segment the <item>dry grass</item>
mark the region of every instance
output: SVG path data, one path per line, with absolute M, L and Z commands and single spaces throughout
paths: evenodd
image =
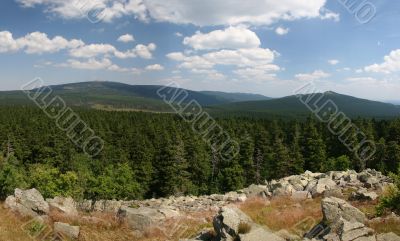
M 320 198 L 298 202 L 292 200 L 288 197 L 278 197 L 280 198 L 275 198 L 269 202 L 259 198 L 249 200 L 240 206 L 240 209 L 252 218 L 256 223 L 267 226 L 274 231 L 278 231 L 282 229 L 285 229 L 301 235 L 308 231 L 322 219 L 321 205 L 320 204 L 321 200 Z
M 368 226 L 373 229 L 378 233 L 387 233 L 392 232 L 398 235 L 400 235 L 400 222 L 399 220 L 391 219 L 386 219 L 388 220 L 383 220 L 380 222 L 370 222 L 369 221 Z
M 78 241 L 154 241 L 177 240 L 194 236 L 204 229 L 212 229 L 211 219 L 216 213 L 207 212 L 190 213 L 190 216 L 167 220 L 162 226 L 146 231 L 143 237 L 139 237 L 129 229 L 126 223 L 122 223 L 112 214 L 95 213 L 89 214 L 80 214 L 79 218 L 67 217 L 56 211 L 52 210 L 49 216 L 52 222 L 64 222 L 73 225 L 80 226 L 81 230 Z M 11 213 L 0 204 L 0 241 L 35 241 L 28 234 L 41 228 L 38 224 L 27 218 L 20 217 L 14 213 Z M 48 226 L 47 231 L 53 231 L 48 227 L 53 227 L 51 222 Z
M 1 205 L 0 206 L 0 240 L 3 241 L 32 241 L 32 240 L 29 235 L 29 230 L 27 229 L 27 225 L 30 219 L 26 219 L 19 217 L 18 218 L 15 214 L 11 213 Z

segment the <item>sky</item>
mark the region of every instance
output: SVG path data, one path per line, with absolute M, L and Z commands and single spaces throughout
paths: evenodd
M 49 85 L 88 81 L 113 81 L 131 84 L 150 84 L 163 85 L 174 82 L 187 89 L 255 93 L 273 97 L 292 95 L 297 90 L 311 81 L 318 91 L 331 91 L 374 100 L 399 100 L 400 82 L 400 1 L 384 0 L 219 0 L 1 0 L 0 5 L 0 71 L 1 75 L 0 90 L 15 90 L 35 78 L 40 77 Z

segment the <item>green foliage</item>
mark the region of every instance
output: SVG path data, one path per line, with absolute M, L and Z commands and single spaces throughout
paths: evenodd
M 46 198 L 58 196 L 64 196 L 66 197 L 71 196 L 75 198 L 81 198 L 80 194 L 82 192 L 81 188 L 78 184 L 78 177 L 75 172 L 69 171 L 65 173 L 61 173 L 59 169 L 46 165 L 40 164 L 36 164 L 31 166 L 29 174 L 29 178 L 31 183 L 31 186 L 37 188 L 42 194 Z
M 81 109 L 75 109 L 76 113 L 106 142 L 104 148 L 100 154 L 94 157 L 89 156 L 71 142 L 63 131 L 56 126 L 53 119 L 48 118 L 40 109 L 29 107 L 0 107 L 0 175 L 0 196 L 3 198 L 12 193 L 16 187 L 23 188 L 35 187 L 43 193 L 45 197 L 62 196 L 71 196 L 77 199 L 135 199 L 190 194 L 199 195 L 236 190 L 254 183 L 262 183 L 266 180 L 301 173 L 305 170 L 320 171 L 353 169 L 361 166 L 337 137 L 329 132 L 326 125 L 311 118 L 300 121 L 288 121 L 253 118 L 221 118 L 216 121 L 240 147 L 239 154 L 231 160 L 224 160 L 218 152 L 212 149 L 199 133 L 194 132 L 191 124 L 172 114 L 163 114 L 132 112 L 115 112 Z M 371 139 L 378 140 L 376 154 L 366 164 L 368 168 L 375 168 L 386 173 L 395 172 L 400 164 L 398 120 L 388 121 L 366 120 L 355 120 Z
M 378 215 L 382 215 L 388 212 L 395 212 L 400 215 L 400 174 L 396 175 L 395 174 L 391 174 L 391 176 L 395 183 L 395 187 L 390 187 L 388 188 L 390 189 L 386 190 L 386 194 L 380 199 L 380 203 L 377 207 L 377 211 Z
M 15 188 L 19 188 L 23 189 L 29 187 L 28 180 L 28 179 L 25 172 L 23 168 L 7 163 L 3 165 L 2 165 L 0 169 L 0 197 L 3 198 L 14 193 Z

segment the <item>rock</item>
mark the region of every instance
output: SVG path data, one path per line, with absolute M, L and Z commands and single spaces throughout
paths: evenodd
M 330 189 L 332 190 L 327 190 L 323 193 L 323 197 L 325 198 L 330 197 L 334 197 L 342 199 L 344 198 L 344 196 L 341 189 Z
M 126 220 L 129 226 L 132 230 L 144 231 L 148 228 L 156 224 L 165 219 L 165 216 L 161 213 L 159 212 L 155 209 L 144 207 L 140 207 L 136 209 L 134 208 L 125 207 L 121 207 L 121 208 L 118 212 L 118 217 L 123 220 Z
M 78 212 L 76 208 L 76 204 L 74 200 L 70 197 L 66 198 L 60 197 L 56 197 L 53 199 L 47 199 L 47 201 L 51 209 L 53 209 L 57 210 L 62 213 L 68 216 L 77 216 L 78 214 Z
M 309 199 L 313 198 L 312 197 L 310 193 L 306 191 L 295 191 L 297 192 L 293 192 L 291 196 L 291 199 L 297 201 L 301 201 Z
M 322 194 L 327 190 L 333 189 L 336 188 L 336 184 L 332 179 L 328 178 L 322 178 L 318 180 L 317 184 L 313 187 L 312 187 L 310 191 L 313 197 L 315 197 Z
M 263 185 L 253 185 L 255 184 L 249 186 L 249 187 L 242 190 L 243 193 L 246 194 L 247 198 L 260 197 L 268 196 L 267 195 L 267 194 L 269 191 L 267 186 Z
M 384 233 L 386 234 L 381 234 L 377 235 L 377 241 L 400 241 L 400 236 L 397 235 L 393 233 Z
M 26 190 L 16 189 L 15 188 L 15 192 L 14 196 L 10 196 L 6 198 L 5 206 L 13 211 L 17 212 L 24 216 L 28 216 L 33 217 L 37 216 L 46 215 L 49 213 L 49 205 L 44 199 L 40 192 L 35 189 Z
M 345 201 L 334 197 L 330 197 L 328 198 L 324 198 L 321 203 L 322 207 L 323 217 L 324 222 L 328 224 L 332 229 L 337 229 L 340 225 L 340 220 L 343 219 L 347 221 L 353 222 L 366 223 L 366 218 L 365 214 Z
M 120 201 L 112 200 L 108 200 L 104 202 L 104 212 L 114 213 L 114 214 L 118 213 L 118 211 L 121 207 L 122 206 L 122 202 Z
M 359 190 L 360 191 L 354 192 L 352 193 L 350 199 L 352 200 L 365 201 L 363 200 L 371 201 L 375 200 L 379 197 L 378 196 L 375 192 L 367 192 Z
M 286 240 L 280 237 L 268 230 L 262 227 L 257 225 L 253 225 L 249 233 L 239 235 L 240 239 L 238 240 L 243 241 L 284 241 Z
M 237 236 L 238 234 L 240 222 L 241 223 L 247 224 L 252 223 L 252 220 L 245 214 L 239 209 L 235 207 L 223 207 L 219 212 L 219 214 L 214 217 L 213 221 L 213 225 L 214 229 L 216 232 L 218 237 L 223 238 L 228 238 L 229 236 L 233 238 Z
M 91 212 L 93 209 L 93 201 L 91 200 L 84 200 L 82 201 L 78 203 L 77 202 L 77 207 L 80 211 L 87 212 Z
M 338 232 L 342 241 L 351 241 L 356 240 L 360 241 L 365 240 L 363 241 L 371 240 L 375 240 L 375 237 L 370 235 L 373 235 L 374 231 L 372 229 L 365 227 L 365 225 L 361 223 L 355 222 L 349 222 L 345 220 L 341 220 L 342 223 L 341 230 Z
M 290 233 L 286 230 L 281 230 L 276 233 L 275 234 L 280 237 L 287 241 L 297 241 L 302 239 L 297 235 Z
M 78 226 L 72 226 L 68 224 L 59 222 L 55 222 L 54 225 L 54 232 L 56 233 L 60 233 L 64 235 L 69 238 L 74 239 L 78 239 L 80 231 L 80 227 Z

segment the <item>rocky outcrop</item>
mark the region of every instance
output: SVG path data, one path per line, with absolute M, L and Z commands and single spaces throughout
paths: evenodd
M 400 237 L 392 233 L 376 235 L 374 231 L 370 228 L 366 227 L 365 223 L 367 220 L 363 213 L 345 201 L 334 197 L 322 199 L 323 222 L 312 229 L 309 233 L 305 235 L 306 240 L 323 241 L 375 241 L 388 240 L 395 241 L 400 240 Z
M 16 189 L 14 195 L 7 197 L 5 203 L 5 207 L 10 209 L 24 216 L 34 217 L 39 216 L 47 215 L 49 212 L 49 205 L 44 199 L 40 192 L 35 189 L 26 190 Z

